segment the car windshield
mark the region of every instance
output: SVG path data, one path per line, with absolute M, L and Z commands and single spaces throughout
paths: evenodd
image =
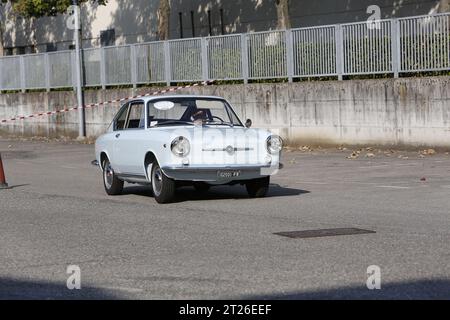
M 207 125 L 230 126 L 243 126 L 231 107 L 223 100 L 211 98 L 200 98 L 191 97 L 187 98 L 171 98 L 155 100 L 148 103 L 149 127 L 153 127 L 169 125 Z

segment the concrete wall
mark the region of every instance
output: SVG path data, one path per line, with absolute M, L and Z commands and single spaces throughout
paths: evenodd
M 181 13 L 184 37 L 192 37 L 192 31 L 191 10 L 194 14 L 194 22 L 195 36 L 209 36 L 209 28 L 208 11 L 211 12 L 212 35 L 220 35 L 222 23 L 220 13 L 222 8 L 225 33 L 235 33 L 270 30 L 276 28 L 277 22 L 275 0 L 237 0 L 233 1 L 217 0 L 171 0 L 172 10 L 170 22 L 170 38 L 175 39 L 180 37 L 179 13 Z M 84 47 L 99 46 L 100 30 L 115 29 L 116 35 L 116 44 L 133 43 L 156 40 L 157 24 L 156 14 L 158 7 L 159 1 L 137 0 L 109 0 L 107 6 L 98 6 L 87 3 L 82 6 L 83 43 Z M 439 0 L 330 0 L 310 1 L 296 0 L 290 2 L 290 15 L 293 28 L 361 21 L 366 21 L 369 16 L 366 12 L 369 5 L 379 5 L 382 18 L 401 17 L 427 14 L 437 12 Z M 68 49 L 73 40 L 73 32 L 66 27 L 65 17 L 61 15 L 57 17 L 45 17 L 38 20 L 36 26 L 37 51 L 46 52 L 46 43 L 55 43 L 58 50 Z M 0 8 L 5 11 L 5 16 L 0 18 L 6 20 L 6 30 L 4 36 L 4 47 L 30 46 L 32 42 L 30 37 L 33 33 L 29 21 L 13 15 L 8 5 Z
M 450 147 L 450 77 L 431 77 L 429 78 L 410 78 L 396 79 L 307 82 L 288 84 L 259 84 L 214 86 L 189 89 L 179 92 L 194 94 L 218 95 L 229 99 L 242 119 L 251 118 L 256 126 L 280 129 L 282 136 L 292 144 L 371 144 Z M 28 114 L 75 105 L 75 98 L 73 92 L 52 92 L 48 93 L 4 94 L 0 95 L 0 119 L 13 117 L 18 114 Z M 0 131 L 21 135 L 66 136 L 77 137 L 77 112 L 31 120 L 5 125 L 0 124 Z M 95 136 L 104 132 L 119 106 L 115 105 L 86 111 L 87 129 L 88 135 Z M 135 91 L 131 89 L 122 90 L 86 91 L 86 103 L 105 101 L 151 91 L 147 88 Z

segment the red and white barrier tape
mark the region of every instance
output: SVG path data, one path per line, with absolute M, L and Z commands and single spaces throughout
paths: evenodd
M 128 100 L 135 99 L 163 94 L 189 88 L 202 86 L 206 86 L 210 85 L 214 83 L 214 81 L 205 81 L 205 82 L 182 86 L 170 88 L 150 93 L 124 98 L 112 100 L 109 101 L 85 105 L 81 108 L 88 109 L 92 108 L 120 102 L 124 102 Z M 0 123 L 4 123 L 35 118 L 52 115 L 66 113 L 72 111 L 78 110 L 80 107 L 71 107 L 64 109 L 51 111 L 47 112 L 37 113 L 32 115 L 24 116 L 19 116 L 9 119 L 0 120 Z

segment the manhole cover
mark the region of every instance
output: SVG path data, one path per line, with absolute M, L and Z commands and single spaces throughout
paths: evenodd
M 297 239 L 302 238 L 308 238 L 327 237 L 336 236 L 353 235 L 366 234 L 370 234 L 377 233 L 374 231 L 355 228 L 336 228 L 334 229 L 323 229 L 313 230 L 297 231 L 285 232 L 273 233 L 276 235 Z

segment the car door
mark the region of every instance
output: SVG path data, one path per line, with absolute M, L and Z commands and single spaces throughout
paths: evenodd
M 144 158 L 141 154 L 140 148 L 141 144 L 140 142 L 145 134 L 145 110 L 143 101 L 138 100 L 130 102 L 123 128 L 123 130 L 117 130 L 115 135 L 114 152 L 114 157 L 116 161 L 116 169 L 120 174 L 129 175 L 146 175 L 143 171 L 143 164 Z
M 113 123 L 113 131 L 107 135 L 111 136 L 107 139 L 109 140 L 108 147 L 110 159 L 111 164 L 115 172 L 120 173 L 120 165 L 119 161 L 120 159 L 116 157 L 116 152 L 118 139 L 117 138 L 121 135 L 125 128 L 129 110 L 129 103 L 125 103 L 121 108 L 115 117 Z

